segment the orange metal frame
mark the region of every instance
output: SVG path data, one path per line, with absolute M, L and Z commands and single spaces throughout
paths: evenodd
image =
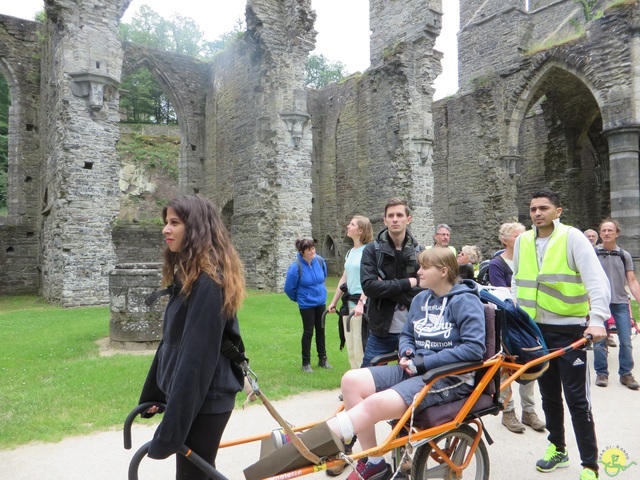
M 477 366 L 456 370 L 445 375 L 451 375 L 470 372 L 482 369 L 487 369 L 467 400 L 454 419 L 443 424 L 412 433 L 410 437 L 412 442 L 416 442 L 427 439 L 434 452 L 438 454 L 438 460 L 446 463 L 458 477 L 469 464 L 482 437 L 483 430 L 482 423 L 476 419 L 466 422 L 475 424 L 477 431 L 473 444 L 464 461 L 461 465 L 454 464 L 449 455 L 438 447 L 435 440 L 441 435 L 462 425 L 483 391 L 488 387 L 494 376 L 500 372 L 508 374 L 499 386 L 502 391 L 531 367 L 543 363 L 584 345 L 588 340 L 583 338 L 562 349 L 552 352 L 547 355 L 523 365 L 514 362 L 507 358 L 503 352 Z M 410 438 L 406 436 L 398 437 L 401 432 L 410 421 L 413 409 L 412 404 L 397 422 L 389 434 L 382 443 L 371 449 L 352 454 L 348 457 L 349 461 L 354 462 L 367 456 L 381 456 L 399 447 L 405 446 Z M 316 465 L 312 465 L 266 478 L 265 480 L 284 480 L 298 477 L 325 470 L 347 462 L 337 457 Z M 269 436 L 271 432 L 224 442 L 219 447 L 223 448 L 258 441 Z M 442 377 L 436 377 L 424 386 L 414 400 L 414 405 L 418 405 L 422 401 L 437 379 Z M 294 431 L 304 431 L 320 423 L 315 422 L 293 428 Z M 340 407 L 336 413 L 344 408 Z

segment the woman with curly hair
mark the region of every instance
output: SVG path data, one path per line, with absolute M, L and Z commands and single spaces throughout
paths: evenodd
M 162 216 L 165 225 L 162 231 L 166 244 L 163 267 L 162 282 L 171 292 L 164 315 L 163 336 L 153 361 L 138 402 L 156 402 L 166 404 L 163 418 L 155 433 L 148 450 L 149 458 L 162 459 L 175 454 L 184 443 L 204 459 L 214 465 L 221 437 L 234 407 L 235 396 L 243 387 L 243 374 L 241 368 L 220 352 L 224 337 L 238 344 L 240 339 L 239 328 L 236 314 L 245 296 L 245 283 L 242 263 L 231 241 L 217 208 L 207 199 L 199 195 L 184 195 L 171 200 L 163 209 Z M 201 480 L 209 477 L 182 455 L 176 455 L 176 478 L 183 480 Z M 161 411 L 154 405 L 141 415 L 148 417 Z

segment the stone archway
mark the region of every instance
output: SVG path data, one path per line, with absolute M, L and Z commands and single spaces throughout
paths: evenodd
M 202 192 L 204 179 L 202 164 L 205 158 L 204 119 L 203 115 L 207 80 L 200 60 L 168 52 L 160 51 L 129 43 L 124 45 L 123 75 L 144 66 L 148 69 L 159 84 L 176 112 L 181 138 L 179 168 L 179 189 L 182 194 Z
M 591 85 L 586 77 L 555 62 L 550 62 L 540 68 L 522 92 L 512 115 L 509 127 L 509 150 L 517 153 L 521 161 L 518 167 L 517 200 L 519 220 L 525 221 L 529 218 L 525 207 L 531 192 L 542 187 L 550 188 L 560 193 L 564 208 L 563 221 L 582 229 L 596 228 L 600 220 L 611 213 L 609 174 L 609 164 L 607 142 L 603 134 L 602 99 Z

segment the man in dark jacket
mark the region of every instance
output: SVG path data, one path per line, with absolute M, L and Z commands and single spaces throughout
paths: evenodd
M 410 304 L 414 296 L 421 291 L 417 274 L 418 267 L 417 253 L 425 248 L 417 242 L 407 229 L 411 221 L 410 212 L 406 202 L 398 198 L 392 198 L 385 207 L 384 223 L 386 228 L 381 231 L 375 241 L 367 244 L 363 252 L 361 263 L 361 283 L 363 291 L 367 297 L 367 311 L 369 326 L 369 333 L 362 366 L 368 366 L 372 358 L 381 354 L 397 351 L 399 336 L 403 328 Z

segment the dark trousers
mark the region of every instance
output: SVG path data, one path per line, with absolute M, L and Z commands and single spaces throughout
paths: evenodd
M 302 362 L 304 366 L 310 364 L 311 354 L 311 344 L 315 328 L 316 347 L 319 358 L 326 358 L 326 353 L 325 330 L 323 322 L 323 315 L 326 308 L 325 304 L 315 307 L 299 309 L 302 318 L 303 328 L 303 333 L 301 341 L 302 351 Z
M 591 409 L 589 370 L 587 360 L 587 352 L 581 348 L 564 354 L 551 360 L 548 370 L 538 379 L 539 386 L 542 398 L 542 406 L 546 419 L 546 426 L 549 431 L 548 440 L 561 450 L 566 447 L 564 423 L 563 391 L 571 417 L 574 433 L 581 459 L 582 466 L 598 471 L 598 449 L 594 422 Z M 565 347 L 583 336 L 579 333 L 563 333 L 543 331 L 543 337 L 550 351 Z
M 231 412 L 216 414 L 201 414 L 196 416 L 186 440 L 185 443 L 191 450 L 215 467 L 215 460 L 223 433 L 227 423 L 231 415 Z M 209 477 L 193 463 L 181 454 L 176 454 L 176 480 L 207 480 Z

